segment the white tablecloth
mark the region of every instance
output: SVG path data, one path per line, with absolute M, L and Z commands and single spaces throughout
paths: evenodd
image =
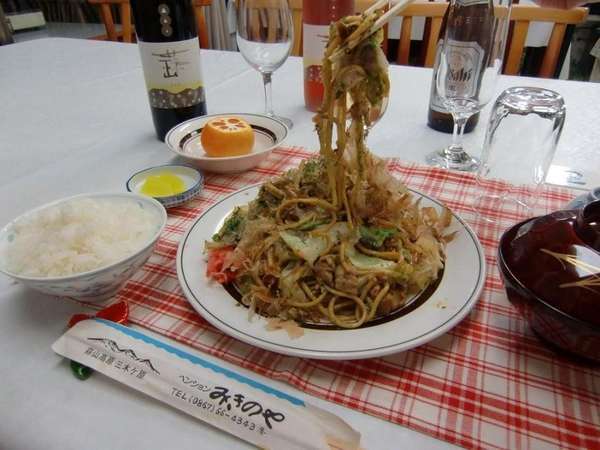
M 172 155 L 154 136 L 136 45 L 65 39 L 46 39 L 0 47 L 0 226 L 30 208 L 55 199 L 82 192 L 123 191 L 128 176 L 143 168 L 171 161 Z M 244 443 L 96 374 L 84 383 L 73 378 L 66 363 L 50 351 L 50 344 L 62 333 L 69 316 L 82 310 L 78 305 L 36 294 L 0 275 L 0 449 L 149 449 L 248 448 Z M 450 136 L 429 130 L 425 123 L 431 73 L 428 69 L 391 67 L 392 93 L 390 108 L 368 138 L 375 153 L 421 162 L 427 151 L 447 143 Z M 508 78 L 502 78 L 502 88 L 521 83 L 553 88 L 564 94 L 569 112 L 565 130 L 555 162 L 582 170 L 588 179 L 600 180 L 600 131 L 597 125 L 600 85 L 548 80 Z M 260 77 L 235 53 L 208 51 L 202 52 L 209 113 L 261 111 L 263 98 Z M 337 414 L 363 433 L 363 446 L 370 449 L 405 448 L 440 449 L 449 445 L 406 429 L 306 395 L 268 379 L 281 388 Z M 292 118 L 295 124 L 287 144 L 317 148 L 310 118 L 302 103 L 301 61 L 292 57 L 273 77 L 276 112 Z M 477 155 L 484 131 L 485 113 L 479 126 L 466 140 Z

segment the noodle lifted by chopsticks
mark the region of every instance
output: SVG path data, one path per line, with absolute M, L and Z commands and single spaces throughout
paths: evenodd
M 255 200 L 233 212 L 207 247 L 209 254 L 209 276 L 222 283 L 233 282 L 252 313 L 300 322 L 333 324 L 342 328 L 355 328 L 402 307 L 408 299 L 436 280 L 444 262 L 445 228 L 450 224 L 451 214 L 446 209 L 441 215 L 433 208 L 422 208 L 412 198 L 406 187 L 387 172 L 384 162 L 370 153 L 365 144 L 365 132 L 377 117 L 389 92 L 387 62 L 381 48 L 382 30 L 368 36 L 367 32 L 383 12 L 379 9 L 366 16 L 348 16 L 331 25 L 322 72 L 325 89 L 323 104 L 314 119 L 320 142 L 320 155 L 264 184 Z M 349 48 L 347 40 L 357 29 L 361 37 L 357 45 L 332 62 L 329 57 L 342 48 Z

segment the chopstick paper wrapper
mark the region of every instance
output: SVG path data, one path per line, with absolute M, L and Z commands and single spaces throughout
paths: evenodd
M 359 449 L 360 434 L 335 415 L 310 405 L 299 399 L 221 366 L 210 360 L 196 356 L 158 340 L 141 332 L 110 321 L 95 318 L 80 322 L 69 330 L 52 345 L 53 350 L 62 356 L 74 360 L 165 403 L 260 447 L 272 449 Z

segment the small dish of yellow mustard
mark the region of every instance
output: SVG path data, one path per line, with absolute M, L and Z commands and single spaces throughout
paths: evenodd
M 186 190 L 186 186 L 184 180 L 176 174 L 168 170 L 164 170 L 155 174 L 148 175 L 143 182 L 140 191 L 143 194 L 153 197 L 166 197 L 179 194 Z
M 145 169 L 136 173 L 127 181 L 126 186 L 128 191 L 148 196 L 154 198 L 163 204 L 167 208 L 178 206 L 190 200 L 199 194 L 203 186 L 203 175 L 198 170 L 188 166 L 182 165 L 164 165 Z

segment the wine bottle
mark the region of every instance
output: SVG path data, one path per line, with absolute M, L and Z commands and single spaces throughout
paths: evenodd
M 167 132 L 176 125 L 188 119 L 206 114 L 206 103 L 201 71 L 200 52 L 194 18 L 194 14 L 190 0 L 131 0 L 137 38 L 151 111 L 157 138 L 163 141 Z
M 446 108 L 437 91 L 436 80 L 440 59 L 440 52 L 442 47 L 448 21 L 449 14 L 453 4 L 449 4 L 443 19 L 438 40 L 431 84 L 427 124 L 431 128 L 446 133 L 452 134 L 454 125 L 454 121 L 451 114 Z M 471 13 L 463 7 L 455 6 L 452 16 L 453 20 L 452 26 L 457 26 L 466 23 L 465 14 Z M 478 122 L 480 113 L 478 112 L 470 117 L 466 123 L 464 132 L 469 133 L 474 129 Z M 489 0 L 476 0 L 474 1 L 464 1 L 463 4 L 469 4 L 478 3 L 487 5 Z M 472 20 L 469 20 L 472 26 Z
M 316 112 L 322 103 L 324 88 L 321 77 L 322 60 L 328 39 L 330 23 L 336 21 L 345 16 L 354 14 L 354 0 L 303 0 L 303 54 L 304 76 L 304 95 L 306 108 L 311 111 Z

